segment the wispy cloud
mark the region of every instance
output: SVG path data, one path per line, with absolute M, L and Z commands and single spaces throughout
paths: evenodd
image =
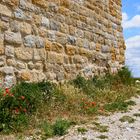
M 140 28 L 140 15 L 136 15 L 130 19 L 129 18 L 127 14 L 128 13 L 123 13 L 123 19 L 122 24 L 124 29 L 133 28 Z
M 126 40 L 126 44 L 127 48 L 140 48 L 140 35 L 136 35 L 136 36 L 131 37 Z

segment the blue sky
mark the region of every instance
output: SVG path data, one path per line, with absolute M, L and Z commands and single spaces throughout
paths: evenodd
M 140 0 L 122 0 L 122 4 L 123 6 L 122 10 L 123 14 L 123 19 L 122 23 L 124 30 L 124 35 L 126 43 L 127 48 L 126 51 L 126 64 L 130 69 L 132 72 L 134 77 L 140 77 Z

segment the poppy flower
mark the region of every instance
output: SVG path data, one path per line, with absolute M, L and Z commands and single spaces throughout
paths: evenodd
M 17 113 L 19 113 L 19 109 L 17 107 L 15 110 L 15 113 L 19 114 Z
M 96 106 L 96 102 L 94 102 L 90 103 L 94 106 Z
M 3 94 L 4 98 L 7 94 L 5 93 Z
M 21 99 L 24 100 L 25 98 L 25 96 L 21 96 Z
M 24 107 L 23 112 L 27 112 L 27 111 Z
M 13 94 L 9 94 L 10 97 L 14 97 L 14 95 Z
M 5 92 L 8 93 L 10 92 L 8 87 L 7 89 L 6 87 Z

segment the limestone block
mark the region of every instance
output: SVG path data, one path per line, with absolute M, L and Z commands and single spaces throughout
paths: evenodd
M 35 47 L 36 47 L 36 39 L 34 35 L 28 35 L 24 37 L 24 44 L 25 46 L 30 48 Z
M 33 60 L 38 61 L 42 61 L 46 59 L 46 53 L 44 49 L 34 49 L 33 53 L 34 51 L 33 56 Z
M 69 55 L 73 55 L 77 53 L 77 47 L 70 45 L 66 45 L 66 53 Z
M 26 69 L 26 67 L 25 63 L 18 61 L 16 67 L 16 68 L 20 70 L 25 69 Z
M 21 80 L 28 81 L 32 80 L 31 79 L 31 73 L 28 71 L 22 71 L 21 70 L 20 75 Z
M 52 45 L 52 51 L 54 51 L 58 53 L 64 53 L 64 47 L 60 44 L 56 42 L 53 42 Z
M 8 31 L 6 31 L 5 34 L 4 38 L 6 42 L 11 44 L 20 45 L 22 44 L 22 40 L 21 35 L 20 33 L 16 33 Z
M 0 4 L 0 14 L 10 17 L 12 16 L 12 12 L 8 9 L 9 8 L 4 5 Z
M 30 48 L 16 48 L 15 51 L 15 55 L 17 58 L 17 59 L 21 60 L 28 61 L 33 59 L 33 50 Z
M 50 23 L 48 18 L 44 17 L 42 17 L 41 25 L 47 28 L 49 28 Z
M 20 26 L 20 30 L 23 34 L 27 35 L 31 34 L 32 30 L 32 29 L 31 25 L 25 22 L 21 22 Z
M 7 45 L 5 48 L 5 55 L 9 57 L 14 57 L 14 47 L 12 46 Z
M 52 48 L 52 42 L 46 39 L 45 47 L 46 51 L 50 51 Z
M 15 20 L 10 23 L 10 27 L 12 32 L 16 32 L 20 31 L 20 26 L 18 21 Z
M 58 54 L 54 52 L 50 52 L 48 53 L 48 57 L 47 61 L 52 64 L 52 63 L 56 64 L 55 63 L 59 64 L 63 64 L 64 62 L 64 56 L 62 54 Z

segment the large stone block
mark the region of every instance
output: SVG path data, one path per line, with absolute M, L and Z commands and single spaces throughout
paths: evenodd
M 5 34 L 4 38 L 6 42 L 11 44 L 20 45 L 22 44 L 22 38 L 20 33 L 16 33 L 8 31 L 6 31 Z
M 7 6 L 0 4 L 0 14 L 10 17 L 12 16 L 12 11 L 10 9 L 9 10 Z
M 33 59 L 33 50 L 30 48 L 15 48 L 15 57 L 16 55 L 17 59 L 27 61 L 29 61 Z

